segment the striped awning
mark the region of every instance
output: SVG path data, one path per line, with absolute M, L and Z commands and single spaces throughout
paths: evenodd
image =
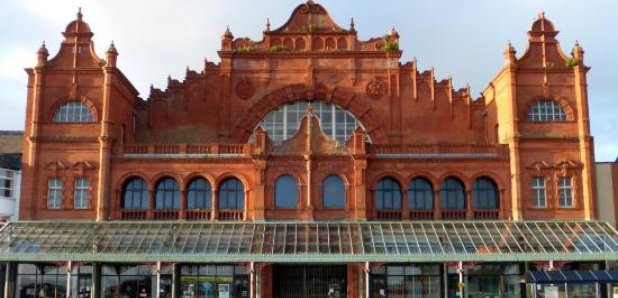
M 149 262 L 153 261 L 176 262 L 413 262 L 492 261 L 581 260 L 618 260 L 618 232 L 607 223 L 598 221 L 433 221 L 351 222 L 347 221 L 329 222 L 188 222 L 124 221 L 104 222 L 82 221 L 24 221 L 10 223 L 0 230 L 0 261 L 26 260 L 47 261 L 122 261 Z

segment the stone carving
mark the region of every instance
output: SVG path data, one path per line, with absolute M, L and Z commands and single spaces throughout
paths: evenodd
M 366 88 L 366 92 L 368 96 L 372 99 L 376 100 L 380 98 L 381 98 L 384 93 L 384 84 L 381 82 L 377 80 L 373 80 L 367 84 Z
M 312 1 L 308 1 L 307 3 L 302 6 L 300 12 L 304 14 L 309 14 L 307 13 L 316 14 L 320 13 L 320 6 L 316 4 Z
M 254 94 L 255 90 L 255 88 L 249 79 L 245 77 L 243 77 L 238 83 L 235 90 L 238 97 L 244 100 L 251 98 Z

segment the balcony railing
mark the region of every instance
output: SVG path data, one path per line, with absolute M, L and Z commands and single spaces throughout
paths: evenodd
M 186 213 L 186 220 L 189 221 L 201 221 L 210 220 L 211 218 L 211 214 L 210 210 L 187 210 Z
M 456 209 L 452 210 L 442 210 L 441 213 L 441 218 L 445 220 L 462 219 L 466 219 L 467 217 L 467 211 L 464 209 Z
M 218 213 L 218 219 L 221 221 L 240 221 L 244 219 L 244 215 L 242 210 L 219 210 Z
M 430 220 L 434 219 L 434 211 L 432 210 L 411 210 L 409 213 L 409 219 L 412 220 Z
M 508 148 L 506 145 L 474 144 L 440 144 L 430 145 L 408 144 L 367 144 L 367 153 L 370 154 L 384 155 L 391 154 L 406 154 L 419 155 L 420 158 L 424 155 L 453 155 L 465 157 L 468 155 L 472 156 L 479 155 L 490 157 L 508 158 L 509 154 Z
M 154 219 L 157 220 L 178 220 L 179 218 L 179 210 L 154 210 Z
M 402 215 L 400 210 L 378 210 L 377 213 L 377 218 L 380 220 L 400 220 Z
M 124 209 L 126 210 L 121 210 L 120 214 L 120 218 L 123 220 L 146 220 L 147 218 L 147 210 L 136 210 Z
M 133 155 L 163 154 L 164 155 L 187 154 L 252 154 L 252 144 L 128 144 L 123 146 L 123 153 Z
M 500 215 L 500 210 L 498 209 L 484 209 L 482 210 L 474 210 L 474 219 L 486 220 L 490 220 L 499 219 Z

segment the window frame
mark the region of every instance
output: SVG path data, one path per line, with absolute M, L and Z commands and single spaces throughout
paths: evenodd
M 535 100 L 532 105 L 528 108 L 526 116 L 527 121 L 535 123 L 558 122 L 567 122 L 568 120 L 567 114 L 564 107 L 558 101 L 548 98 Z
M 187 210 L 212 210 L 212 185 L 209 180 L 202 177 L 197 177 L 192 179 L 187 186 L 186 193 L 187 198 L 186 207 Z M 191 187 L 196 183 L 201 182 L 199 181 L 205 181 L 204 187 L 199 186 Z M 199 200 L 202 204 L 196 204 Z M 194 206 L 190 206 L 192 202 Z M 196 205 L 204 205 L 202 207 Z M 200 197 L 197 196 L 204 196 Z
M 64 181 L 61 177 L 49 177 L 47 185 L 47 209 L 54 210 L 58 210 L 62 209 L 63 203 L 63 193 L 64 189 L 63 185 Z
M 500 192 L 497 183 L 492 179 L 488 177 L 480 177 L 474 181 L 472 192 L 473 207 L 474 209 L 483 210 L 500 209 Z M 483 197 L 486 196 L 490 196 L 493 194 L 494 196 L 493 205 L 490 197 Z M 485 185 L 479 185 L 483 182 L 489 183 Z
M 435 198 L 435 193 L 433 185 L 429 179 L 422 177 L 418 177 L 413 179 L 410 183 L 408 187 L 407 194 L 407 203 L 408 209 L 413 211 L 420 210 L 434 210 Z M 418 208 L 419 199 L 423 201 L 423 205 L 427 205 L 428 201 L 430 202 L 429 206 L 425 206 L 425 208 Z M 427 183 L 420 188 L 419 185 L 414 185 L 418 182 Z M 426 196 L 429 192 L 429 198 Z M 418 197 L 420 194 L 420 198 Z
M 467 209 L 467 205 L 466 190 L 465 185 L 461 179 L 454 177 L 448 177 L 442 181 L 440 187 L 440 206 L 441 210 L 463 210 Z M 448 186 L 449 182 L 456 182 L 462 189 L 457 188 L 456 190 L 453 185 L 449 185 Z M 462 206 L 460 207 L 457 206 L 460 200 L 462 202 Z M 450 204 L 454 200 L 455 204 Z M 449 206 L 451 205 L 456 205 L 453 207 Z M 462 194 L 460 199 L 459 194 Z
M 157 183 L 155 187 L 154 208 L 156 210 L 180 210 L 180 188 L 178 182 L 174 178 L 170 177 L 162 177 Z
M 322 207 L 326 209 L 341 209 L 345 208 L 346 204 L 346 188 L 345 181 L 338 175 L 333 174 L 327 176 L 322 183 Z M 327 196 L 327 185 L 328 181 L 336 181 L 332 183 L 340 183 L 340 185 L 336 185 L 336 187 L 342 187 L 339 189 L 337 189 L 337 192 L 341 192 L 342 198 L 334 198 L 329 192 Z M 339 199 L 341 200 L 341 204 L 333 204 L 332 202 L 339 203 Z M 332 199 L 337 199 L 336 202 Z M 326 203 L 330 201 L 332 203 Z
M 15 172 L 9 169 L 0 169 L 0 196 L 1 198 L 5 198 L 16 199 L 14 198 L 15 188 Z
M 298 207 L 299 201 L 299 194 L 298 181 L 292 176 L 288 174 L 280 175 L 275 181 L 274 190 L 274 198 L 275 208 L 280 209 L 294 209 Z M 287 194 L 280 193 L 280 191 L 290 191 L 292 194 L 285 193 Z
M 575 208 L 575 201 L 574 186 L 573 177 L 569 176 L 560 176 L 557 181 L 558 199 L 559 200 L 558 204 L 560 208 L 569 209 Z M 568 185 L 564 182 L 568 181 Z M 569 204 L 565 204 L 568 202 Z
M 545 177 L 539 176 L 535 176 L 530 178 L 530 185 L 532 193 L 532 207 L 534 208 L 543 209 L 547 208 L 547 182 Z M 543 204 L 540 204 L 540 199 L 542 199 Z M 542 194 L 542 198 L 538 195 Z M 536 183 L 541 182 L 543 183 Z
M 374 196 L 375 210 L 396 211 L 401 211 L 403 207 L 403 195 L 401 185 L 397 179 L 390 177 L 383 177 L 376 183 L 376 187 L 374 192 Z M 385 204 L 387 199 L 390 203 L 390 208 Z M 387 181 L 391 185 L 384 185 Z M 383 202 L 379 205 L 379 200 Z M 388 194 L 388 198 L 384 197 Z M 398 205 L 396 204 L 398 200 Z
M 57 107 L 52 118 L 52 122 L 56 124 L 61 124 L 94 123 L 96 122 L 95 116 L 91 106 L 84 102 L 80 100 L 70 100 L 65 102 Z
M 88 177 L 76 177 L 74 180 L 74 200 L 73 205 L 75 209 L 90 209 L 90 181 Z M 78 184 L 79 181 L 82 184 Z
M 218 209 L 221 210 L 244 210 L 245 206 L 245 187 L 241 180 L 235 177 L 229 177 L 224 180 L 220 183 L 217 191 Z M 235 182 L 232 189 L 231 185 L 226 185 L 231 182 Z M 224 207 L 222 203 L 225 200 L 226 203 Z M 233 194 L 234 198 L 228 197 Z M 234 204 L 230 204 L 232 201 Z
M 140 177 L 133 177 L 128 179 L 127 179 L 123 185 L 122 191 L 121 204 L 121 209 L 126 210 L 132 210 L 136 211 L 141 210 L 149 210 L 149 198 L 148 186 L 147 181 Z M 135 182 L 141 182 L 141 188 L 134 187 L 129 189 L 129 186 Z M 130 194 L 131 207 L 127 207 L 127 195 Z M 134 204 L 136 200 L 139 200 L 139 204 Z

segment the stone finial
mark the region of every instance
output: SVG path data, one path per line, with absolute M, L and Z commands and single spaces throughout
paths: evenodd
M 355 32 L 355 24 L 354 19 L 352 16 L 350 23 L 350 30 L 351 32 Z
M 109 67 L 116 67 L 117 63 L 117 60 L 118 52 L 115 46 L 114 41 L 112 41 L 107 51 L 106 52 L 106 59 Z
M 223 37 L 225 39 L 233 39 L 234 37 L 231 31 L 230 32 L 229 24 L 226 28 L 226 32 L 225 30 Z
M 392 25 L 389 31 L 389 35 L 393 37 L 397 37 L 398 39 L 399 35 L 396 29 L 395 28 L 394 24 L 393 27 Z
M 81 7 L 78 8 L 77 16 L 77 20 L 81 21 L 83 18 L 83 16 Z
M 577 59 L 579 62 L 583 62 L 584 58 L 584 54 L 585 52 L 583 49 L 583 48 L 577 40 L 572 50 L 572 54 L 573 58 Z
M 271 26 L 269 18 L 267 18 L 266 22 L 266 26 L 265 31 L 268 32 L 271 30 Z
M 37 66 L 44 66 L 47 62 L 47 58 L 48 60 L 49 53 L 46 47 L 45 42 L 44 40 L 41 45 L 37 52 Z
M 516 51 L 510 40 L 509 40 L 505 49 L 503 53 L 505 61 L 505 66 L 514 66 L 517 60 L 516 55 Z

